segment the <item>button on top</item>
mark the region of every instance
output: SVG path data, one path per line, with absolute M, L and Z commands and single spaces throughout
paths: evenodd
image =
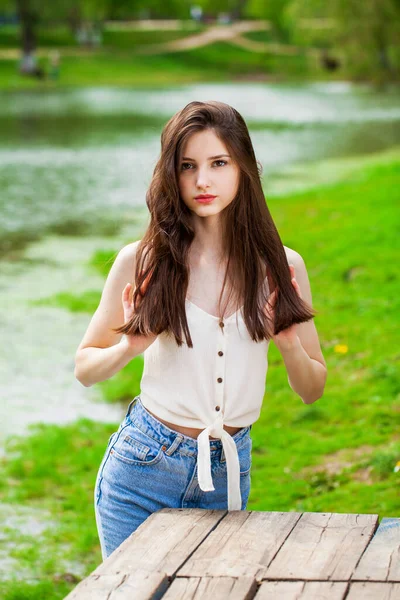
M 224 327 L 224 323 L 225 322 L 221 321 L 220 320 L 219 325 L 222 329 Z
M 220 410 L 220 406 L 216 405 L 218 406 L 215 406 L 215 410 L 218 411 Z
M 218 351 L 218 355 L 221 356 L 223 356 L 223 352 L 222 351 Z
M 220 376 L 217 380 L 218 383 L 221 383 L 223 380 Z

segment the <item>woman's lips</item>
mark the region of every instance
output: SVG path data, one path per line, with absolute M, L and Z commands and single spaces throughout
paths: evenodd
M 209 195 L 207 196 L 201 196 L 195 197 L 195 200 L 200 203 L 204 204 L 208 204 L 212 202 L 214 200 L 216 196 L 213 196 Z

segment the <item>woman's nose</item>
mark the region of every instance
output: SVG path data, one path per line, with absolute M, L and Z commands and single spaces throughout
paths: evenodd
M 209 178 L 207 173 L 205 169 L 198 169 L 197 175 L 197 179 L 196 181 L 197 187 L 203 188 L 204 187 L 209 187 Z

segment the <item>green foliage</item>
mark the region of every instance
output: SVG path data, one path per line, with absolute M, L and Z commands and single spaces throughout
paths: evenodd
M 271 24 L 272 28 L 282 41 L 289 41 L 287 26 L 286 21 L 285 11 L 291 0 L 269 0 L 266 2 L 263 0 L 248 0 L 246 7 L 246 16 L 247 16 L 264 20 L 268 20 Z
M 241 12 L 241 5 L 246 4 L 240 0 L 221 0 L 217 3 L 212 0 L 196 0 L 193 4 L 200 6 L 203 10 L 204 15 L 216 18 L 221 13 L 231 14 L 238 10 Z
M 107 0 L 108 7 L 107 18 L 112 19 L 130 19 L 134 18 L 157 19 L 188 19 L 190 15 L 189 9 L 191 5 L 186 2 L 182 2 L 179 0 L 168 0 L 168 2 L 161 0 Z
M 286 11 L 286 19 L 294 42 L 331 48 L 334 53 L 351 68 L 351 72 L 357 77 L 369 77 L 374 74 L 387 79 L 392 79 L 398 76 L 400 65 L 400 54 L 398 43 L 400 32 L 400 4 L 395 0 L 366 0 L 362 2 L 355 0 L 332 0 L 328 3 L 321 0 L 291 0 Z

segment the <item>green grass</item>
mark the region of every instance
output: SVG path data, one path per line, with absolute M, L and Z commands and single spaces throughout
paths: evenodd
M 399 487 L 400 473 L 393 470 L 400 457 L 399 429 L 400 413 L 399 345 L 398 318 L 400 309 L 399 270 L 395 259 L 398 248 L 398 191 L 400 183 L 400 155 L 392 154 L 385 163 L 378 157 L 376 162 L 346 173 L 338 183 L 320 186 L 306 193 L 270 198 L 268 204 L 284 244 L 298 251 L 305 260 L 313 295 L 313 306 L 318 312 L 315 322 L 328 368 L 328 379 L 323 397 L 312 405 L 305 405 L 288 386 L 286 370 L 279 350 L 271 343 L 265 396 L 261 416 L 252 428 L 253 448 L 252 484 L 248 510 L 257 510 L 377 513 L 380 518 L 397 516 L 400 510 Z M 30 549 L 18 552 L 22 561 L 32 560 L 37 568 L 38 585 L 49 586 L 45 598 L 59 598 L 76 584 L 61 579 L 56 560 L 51 561 L 51 554 L 65 541 L 67 556 L 75 556 L 88 574 L 101 560 L 95 527 L 92 499 L 95 478 L 108 438 L 116 426 L 81 420 L 67 427 L 37 426 L 32 435 L 10 440 L 0 466 L 0 502 L 47 508 L 59 525 L 45 533 L 46 542 L 32 539 Z M 131 399 L 138 391 L 142 365 L 139 358 L 107 382 L 99 384 L 106 400 Z M 88 268 L 96 268 L 105 276 L 117 249 L 109 249 L 90 258 Z M 41 598 L 44 594 L 33 587 L 18 596 L 18 585 L 7 584 L 7 598 Z
M 106 447 L 108 438 L 118 426 L 98 423 L 86 419 L 82 419 L 76 423 L 64 427 L 39 425 L 32 427 L 30 436 L 8 438 L 6 446 L 7 459 L 0 459 L 0 469 L 2 476 L 0 483 L 0 501 L 16 505 L 22 505 L 49 511 L 53 520 L 42 534 L 34 538 L 17 531 L 5 533 L 13 538 L 14 546 L 8 555 L 12 559 L 17 559 L 21 569 L 27 568 L 36 575 L 37 584 L 22 583 L 17 572 L 14 583 L 0 581 L 0 597 L 8 600 L 31 598 L 36 600 L 62 598 L 75 586 L 79 577 L 70 583 L 64 562 L 72 561 L 75 567 L 81 565 L 85 573 L 91 572 L 101 561 L 101 553 L 94 521 L 93 492 L 97 470 Z
M 100 273 L 104 278 L 107 276 L 116 257 L 118 253 L 119 249 L 105 249 L 103 250 L 96 251 L 90 259 L 88 265 L 96 271 Z
M 50 297 L 37 300 L 31 302 L 32 305 L 45 306 L 51 306 L 64 308 L 72 312 L 77 312 L 94 313 L 99 303 L 101 295 L 101 290 L 88 290 L 79 295 L 66 292 L 62 292 Z
M 51 28 L 39 28 L 37 32 L 37 41 L 39 47 L 57 47 L 76 46 L 76 41 L 70 29 L 66 27 L 55 27 Z M 16 25 L 2 25 L 0 28 L 0 48 L 12 48 L 19 47 L 20 43 L 20 28 Z
M 259 30 L 255 31 L 251 31 L 243 33 L 242 37 L 258 42 L 273 42 L 277 41 L 276 36 L 273 31 L 269 30 Z
M 40 81 L 22 76 L 18 73 L 17 60 L 0 60 L 0 89 L 32 88 L 49 89 L 61 87 L 96 85 L 139 86 L 145 87 L 164 86 L 197 82 L 226 81 L 264 77 L 275 79 L 284 79 L 288 77 L 296 81 L 315 74 L 310 73 L 306 58 L 302 55 L 294 56 L 274 55 L 270 53 L 251 52 L 225 42 L 218 42 L 207 46 L 186 51 L 152 55 L 130 52 L 100 50 L 84 52 L 81 56 L 61 56 L 60 76 L 57 82 L 49 80 Z M 48 61 L 43 57 L 39 62 L 46 71 L 48 67 Z M 318 77 L 327 77 L 323 72 L 318 71 Z
M 398 230 L 396 216 L 396 194 L 400 181 L 400 159 L 385 164 L 372 166 L 346 177 L 346 181 L 305 193 L 271 200 L 269 206 L 284 243 L 300 252 L 306 262 L 313 293 L 313 306 L 320 312 L 315 319 L 328 369 L 328 380 L 323 398 L 311 406 L 304 406 L 295 394 L 288 395 L 285 374 L 275 346 L 270 349 L 270 362 L 280 364 L 268 376 L 264 408 L 261 417 L 252 429 L 255 445 L 251 507 L 258 510 L 307 510 L 347 512 L 376 512 L 381 516 L 396 516 L 400 507 L 398 492 L 399 474 L 392 471 L 400 457 L 400 445 L 396 437 L 400 420 L 399 337 L 397 324 L 400 306 L 398 269 L 395 260 L 395 250 L 398 246 Z M 307 465 L 318 465 L 326 454 L 334 456 L 344 448 L 357 448 L 364 445 L 372 447 L 362 460 L 355 459 L 354 472 L 371 467 L 369 484 L 355 480 L 350 472 L 333 478 L 334 490 L 327 485 L 314 489 L 313 481 L 304 477 L 302 470 Z M 334 351 L 338 344 L 349 349 L 343 354 Z M 264 487 L 268 480 L 268 494 Z M 264 440 L 271 440 L 266 446 Z

